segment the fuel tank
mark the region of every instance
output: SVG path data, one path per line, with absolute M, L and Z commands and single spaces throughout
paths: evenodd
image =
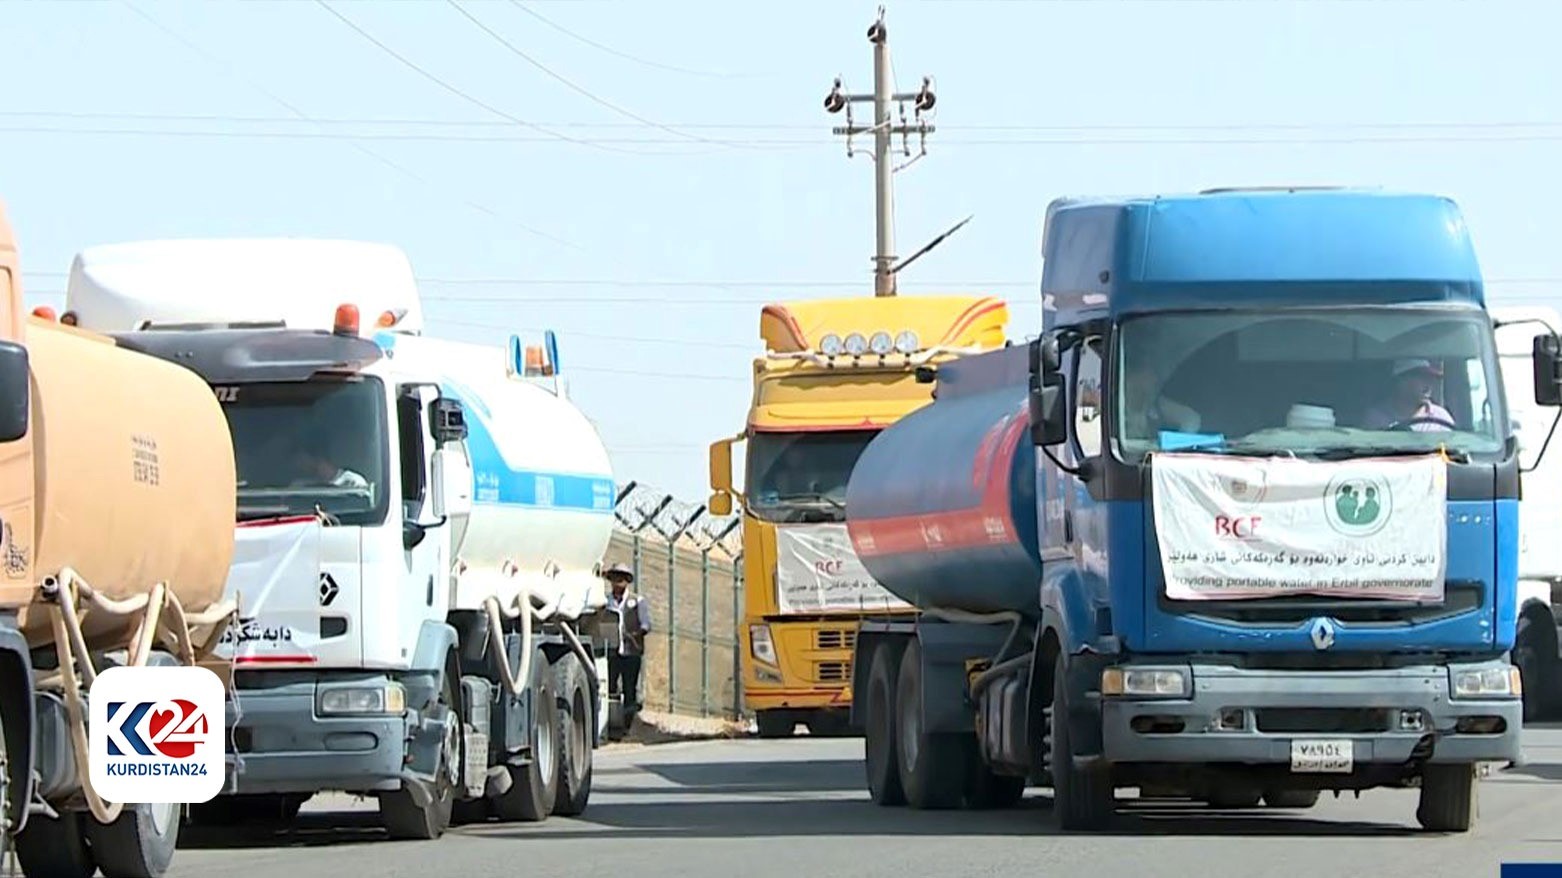
M 236 491 L 234 452 L 225 417 L 206 382 L 186 368 L 118 347 L 107 337 L 32 318 L 27 326 L 26 341 L 32 376 L 30 409 L 35 513 L 31 533 L 16 533 L 7 521 L 7 558 L 31 551 L 37 581 L 71 567 L 99 593 L 119 600 L 150 591 L 158 582 L 167 583 L 187 611 L 200 612 L 221 599 L 233 550 Z M 122 645 L 139 618 L 91 612 L 83 620 L 90 646 Z M 32 645 L 52 640 L 47 610 L 37 600 L 20 614 L 23 631 Z
M 374 337 L 399 369 L 437 379 L 443 393 L 462 401 L 468 432 L 466 443 L 472 471 L 472 510 L 453 549 L 457 569 L 456 606 L 476 609 L 489 594 L 507 602 L 517 592 L 517 579 L 568 619 L 605 606 L 607 592 L 598 574 L 613 531 L 616 487 L 607 449 L 591 421 L 564 395 L 515 373 L 505 348 L 384 332 Z
M 887 590 L 922 609 L 937 608 L 981 612 L 1016 610 L 1031 616 L 1039 612 L 1040 555 L 1037 529 L 1035 449 L 1029 438 L 1026 392 L 1028 377 L 1027 347 L 1018 346 L 956 360 L 939 368 L 936 400 L 880 432 L 860 455 L 849 481 L 846 499 L 847 525 L 854 547 L 868 572 Z

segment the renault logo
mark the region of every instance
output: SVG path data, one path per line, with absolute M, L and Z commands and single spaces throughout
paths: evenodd
M 1335 628 L 1327 619 L 1317 619 L 1312 626 L 1310 633 L 1311 639 L 1316 649 L 1321 651 L 1329 648 L 1333 645 L 1335 638 Z

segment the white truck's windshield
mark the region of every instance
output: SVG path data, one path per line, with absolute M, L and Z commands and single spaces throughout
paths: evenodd
M 1342 457 L 1390 452 L 1428 452 L 1443 448 L 1460 456 L 1501 453 L 1510 430 L 1502 399 L 1490 322 L 1482 312 L 1470 310 L 1392 308 L 1365 310 L 1357 308 L 1256 312 L 1184 313 L 1142 316 L 1125 321 L 1121 327 L 1116 405 L 1117 445 L 1125 459 L 1138 460 L 1151 451 L 1194 447 L 1243 453 L 1291 452 L 1301 456 Z
M 746 463 L 746 490 L 750 510 L 757 518 L 777 523 L 836 522 L 845 521 L 844 510 L 846 487 L 856 460 L 876 432 L 871 430 L 797 433 L 757 432 L 749 439 Z
M 371 377 L 346 380 L 317 380 L 306 382 L 240 384 L 219 388 L 219 395 L 233 435 L 238 479 L 238 513 L 240 521 L 325 511 L 335 523 L 346 525 L 373 525 L 383 522 L 387 510 L 386 425 L 383 384 Z

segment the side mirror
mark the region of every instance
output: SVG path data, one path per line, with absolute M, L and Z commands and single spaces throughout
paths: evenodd
M 0 442 L 11 442 L 23 438 L 29 430 L 29 403 L 30 373 L 28 356 L 25 348 L 18 344 L 6 341 L 0 343 Z
M 464 440 L 468 434 L 467 426 L 464 417 L 464 409 L 460 401 L 453 398 L 441 396 L 434 401 L 430 408 L 430 431 L 435 440 L 441 444 Z
M 1033 444 L 1043 447 L 1055 446 L 1064 442 L 1067 434 L 1066 400 L 1062 390 L 1062 378 L 1060 374 L 1060 356 L 1056 337 L 1030 342 L 1028 407 L 1030 431 Z
M 1556 336 L 1549 334 L 1536 335 L 1533 344 L 1533 367 L 1535 400 L 1538 405 L 1549 407 L 1562 406 L 1562 348 Z
M 713 516 L 720 517 L 730 515 L 732 511 L 732 495 L 726 491 L 716 491 L 710 495 L 707 505 L 709 513 Z
M 1063 443 L 1067 436 L 1066 400 L 1060 382 L 1032 389 L 1029 402 L 1030 429 L 1033 444 L 1043 447 L 1053 447 Z

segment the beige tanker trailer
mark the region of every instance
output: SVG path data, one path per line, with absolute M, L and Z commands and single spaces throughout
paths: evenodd
M 92 790 L 87 769 L 86 692 L 97 672 L 112 664 L 199 664 L 227 679 L 227 667 L 210 652 L 237 609 L 221 600 L 232 554 L 236 495 L 234 453 L 225 418 L 207 383 L 181 366 L 120 348 L 109 338 L 58 324 L 47 312 L 24 318 L 14 239 L 0 207 L 0 384 L 0 744 L 0 780 L 4 822 L 0 850 L 11 840 L 27 875 L 161 875 L 168 867 L 177 839 L 182 805 L 106 803 Z

